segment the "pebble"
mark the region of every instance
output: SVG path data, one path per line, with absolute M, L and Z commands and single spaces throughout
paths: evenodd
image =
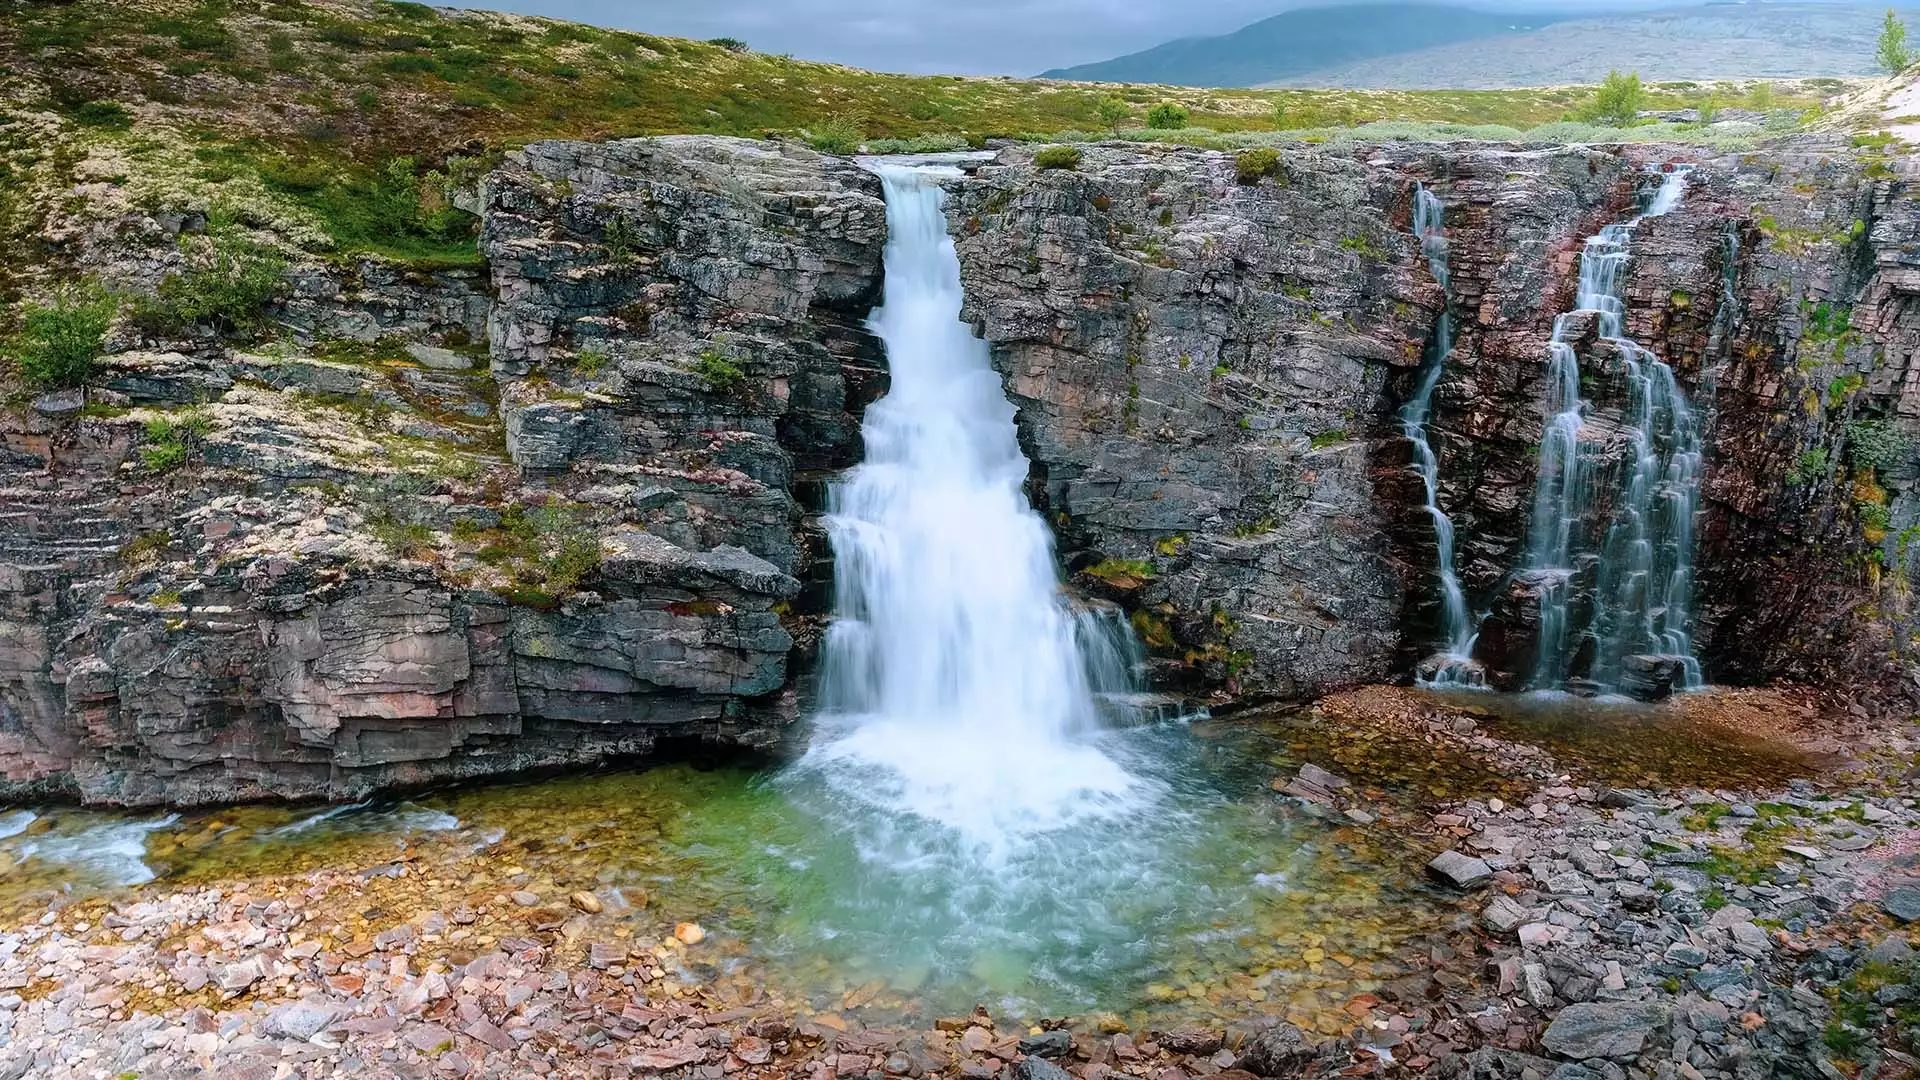
M 707 935 L 703 927 L 695 922 L 681 922 L 674 927 L 674 937 L 683 944 L 688 945 L 698 944 L 704 940 Z
M 571 905 L 577 909 L 588 914 L 599 914 L 604 910 L 601 902 L 593 893 L 586 891 L 575 891 L 569 898 Z

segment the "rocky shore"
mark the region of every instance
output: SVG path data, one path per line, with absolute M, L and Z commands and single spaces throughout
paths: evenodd
M 1420 958 L 1414 972 L 1383 981 L 1356 970 L 1345 1006 L 1332 1012 L 1244 998 L 1165 1029 L 1108 1016 L 933 1016 L 881 1008 L 883 986 L 854 987 L 831 1010 L 790 1001 L 740 975 L 738 943 L 650 916 L 646 895 L 603 887 L 570 890 L 522 867 L 492 867 L 483 886 L 417 845 L 360 864 L 247 880 L 147 886 L 127 895 L 62 902 L 11 916 L 0 932 L 0 1077 L 634 1076 L 1005 1077 L 1010 1080 L 1129 1077 L 1404 1075 L 1544 1080 L 1892 1076 L 1910 1065 L 1920 978 L 1903 926 L 1920 915 L 1920 815 L 1905 767 L 1915 743 L 1905 729 L 1857 741 L 1858 753 L 1776 786 L 1720 790 L 1610 784 L 1620 771 L 1505 735 L 1501 720 L 1467 700 L 1378 687 L 1323 700 L 1314 719 L 1347 739 L 1398 738 L 1481 761 L 1507 796 L 1456 796 L 1415 807 L 1387 798 L 1363 776 L 1313 765 L 1275 777 L 1272 796 L 1414 849 L 1458 890 L 1458 916 L 1442 934 L 1410 943 Z M 1817 713 L 1781 696 L 1731 694 L 1688 705 L 1714 723 L 1764 722 L 1805 744 L 1834 737 Z

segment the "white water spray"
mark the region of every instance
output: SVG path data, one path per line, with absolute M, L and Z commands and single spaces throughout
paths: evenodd
M 1434 277 L 1443 291 L 1443 308 L 1436 325 L 1434 339 L 1414 393 L 1400 412 L 1404 435 L 1413 446 L 1415 464 L 1424 484 L 1425 508 L 1434 526 L 1444 642 L 1442 661 L 1436 665 L 1429 684 L 1439 686 L 1470 684 L 1477 681 L 1469 662 L 1473 648 L 1474 633 L 1455 565 L 1455 535 L 1452 521 L 1438 504 L 1439 461 L 1428 437 L 1427 426 L 1432 410 L 1432 399 L 1453 346 L 1448 248 L 1444 232 L 1444 204 L 1422 185 L 1415 189 L 1415 231 Z
M 1665 657 L 1679 666 L 1675 688 L 1697 687 L 1701 676 L 1689 635 L 1693 532 L 1701 460 L 1697 421 L 1668 364 L 1626 336 L 1620 277 L 1628 259 L 1631 237 L 1639 222 L 1669 213 L 1684 196 L 1689 168 L 1682 165 L 1667 173 L 1645 212 L 1626 222 L 1609 225 L 1587 241 L 1581 257 L 1576 310 L 1557 317 L 1549 346 L 1549 419 L 1543 432 L 1527 566 L 1540 588 L 1540 635 L 1533 685 L 1539 689 L 1561 686 L 1569 676 L 1582 634 L 1593 641 L 1587 677 L 1603 692 L 1621 688 L 1629 666 Z M 1621 355 L 1630 399 L 1624 427 L 1626 480 L 1613 495 L 1610 525 L 1598 550 L 1589 550 L 1581 528 L 1595 511 L 1597 480 L 1581 457 L 1586 403 L 1581 393 L 1579 361 L 1567 337 L 1578 324 L 1573 316 L 1587 311 L 1596 315 L 1598 335 Z M 1593 560 L 1596 578 L 1591 609 L 1575 611 L 1573 579 L 1582 561 Z
M 1016 441 L 1014 415 L 983 343 L 961 321 L 961 273 L 932 169 L 879 166 L 888 204 L 884 303 L 870 323 L 887 348 L 892 388 L 865 413 L 866 459 L 833 488 L 828 523 L 836 561 L 836 618 L 824 645 L 820 729 L 800 768 L 820 770 L 845 797 L 943 826 L 974 854 L 1004 855 L 1020 838 L 1097 815 L 1137 808 L 1153 789 L 1082 738 L 1099 724 L 1094 692 L 1129 688 L 1128 663 L 1138 652 L 1123 621 L 1074 615 L 1061 596 L 1050 532 L 1023 493 L 1029 467 Z

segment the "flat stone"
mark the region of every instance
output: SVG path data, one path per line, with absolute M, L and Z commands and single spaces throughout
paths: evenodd
M 1707 951 L 1686 941 L 1678 941 L 1669 945 L 1664 952 L 1664 960 L 1669 963 L 1690 967 L 1694 967 L 1704 964 L 1708 958 Z
M 334 1006 L 319 1002 L 302 1001 L 276 1008 L 270 1014 L 263 1028 L 267 1034 L 304 1041 L 311 1041 L 334 1022 L 339 1017 L 339 1010 Z
M 1881 900 L 1881 906 L 1883 911 L 1904 923 L 1920 920 L 1920 888 L 1903 886 L 1889 890 Z
M 1021 1038 L 1018 1043 L 1018 1051 L 1023 1054 L 1055 1059 L 1065 1057 L 1072 1050 L 1071 1032 L 1066 1030 L 1052 1030 Z
M 1595 1058 L 1632 1058 L 1641 1053 L 1654 1031 L 1666 1024 L 1669 1015 L 1666 1007 L 1655 1003 L 1621 1002 L 1617 1003 L 1582 1003 L 1569 1006 L 1556 1016 L 1541 1037 L 1542 1047 L 1556 1056 L 1577 1061 Z
M 1486 861 L 1450 849 L 1441 853 L 1429 863 L 1427 868 L 1430 873 L 1460 888 L 1467 889 L 1478 887 L 1490 879 L 1494 871 Z
M 452 350 L 414 342 L 407 345 L 406 350 L 411 357 L 422 366 L 438 370 L 470 370 L 474 364 L 470 358 Z
M 1497 934 L 1511 933 L 1528 920 L 1530 914 L 1514 900 L 1503 894 L 1495 894 L 1481 914 L 1480 922 L 1483 927 Z

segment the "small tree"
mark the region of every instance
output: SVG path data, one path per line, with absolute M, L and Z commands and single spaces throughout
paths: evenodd
M 1616 126 L 1627 126 L 1635 119 L 1643 104 L 1645 92 L 1640 78 L 1636 72 L 1623 75 L 1617 70 L 1611 70 L 1596 94 L 1595 100 L 1589 110 L 1589 118 Z
M 1116 96 L 1109 96 L 1099 101 L 1096 108 L 1097 116 L 1101 124 L 1117 135 L 1120 125 L 1132 117 L 1132 107 L 1124 100 Z
M 1152 107 L 1147 114 L 1147 127 L 1158 130 L 1179 130 L 1188 126 L 1190 115 L 1186 107 L 1174 102 L 1163 102 Z
M 1879 37 L 1876 58 L 1879 65 L 1891 74 L 1899 74 L 1914 62 L 1915 56 L 1908 48 L 1906 40 L 1906 28 L 1893 9 L 1889 8 L 1885 13 L 1881 32 Z

